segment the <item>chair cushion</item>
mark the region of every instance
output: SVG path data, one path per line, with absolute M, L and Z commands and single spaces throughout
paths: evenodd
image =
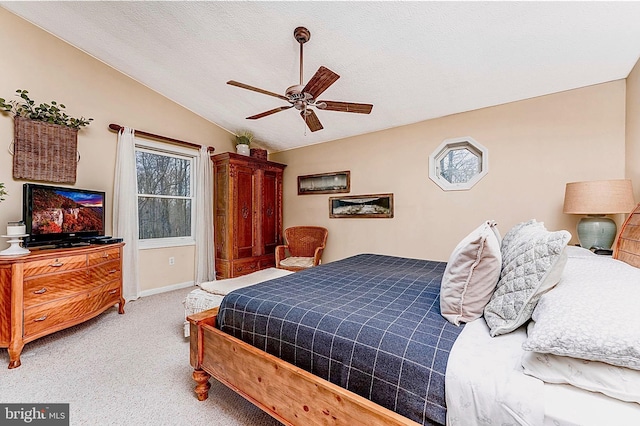
M 280 263 L 281 266 L 289 267 L 302 268 L 309 268 L 314 266 L 313 261 L 314 263 L 314 257 L 296 257 L 294 256 L 283 259 Z

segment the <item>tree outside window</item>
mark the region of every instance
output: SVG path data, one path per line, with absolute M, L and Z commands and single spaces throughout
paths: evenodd
M 444 190 L 467 190 L 474 186 L 488 171 L 488 150 L 470 137 L 447 139 L 429 156 L 429 175 L 432 180 Z
M 193 179 L 194 173 L 194 158 L 176 153 L 163 152 L 141 147 L 136 147 L 136 161 L 138 196 L 139 240 L 159 240 L 176 239 L 193 238 L 194 191 Z

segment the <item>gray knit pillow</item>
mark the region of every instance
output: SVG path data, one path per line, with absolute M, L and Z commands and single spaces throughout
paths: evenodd
M 555 286 L 559 281 L 567 259 L 564 249 L 572 235 L 567 231 L 548 232 L 540 222 L 533 225 L 520 227 L 516 235 L 504 235 L 510 237 L 506 245 L 503 239 L 502 254 L 502 269 L 499 281 L 490 301 L 485 308 L 484 317 L 490 329 L 491 336 L 509 333 L 528 321 L 541 295 Z

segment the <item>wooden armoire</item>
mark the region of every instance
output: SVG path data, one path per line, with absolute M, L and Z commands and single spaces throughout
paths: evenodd
M 228 152 L 212 156 L 214 171 L 214 219 L 216 275 L 218 279 L 236 277 L 267 268 L 275 266 L 275 247 L 282 243 L 282 187 L 283 171 L 286 165 Z

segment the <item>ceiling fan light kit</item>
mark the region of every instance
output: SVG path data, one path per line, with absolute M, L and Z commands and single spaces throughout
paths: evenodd
M 313 108 L 331 111 L 369 114 L 373 108 L 373 104 L 367 104 L 337 101 L 317 100 L 319 96 L 341 77 L 322 65 L 304 86 L 303 82 L 303 46 L 310 38 L 310 31 L 304 27 L 297 27 L 294 31 L 294 38 L 300 45 L 300 83 L 287 88 L 284 95 L 279 94 L 232 80 L 228 81 L 227 84 L 260 93 L 287 101 L 290 105 L 278 107 L 264 112 L 247 117 L 247 119 L 259 119 L 292 108 L 300 111 L 300 115 L 309 129 L 313 132 L 324 129 Z

